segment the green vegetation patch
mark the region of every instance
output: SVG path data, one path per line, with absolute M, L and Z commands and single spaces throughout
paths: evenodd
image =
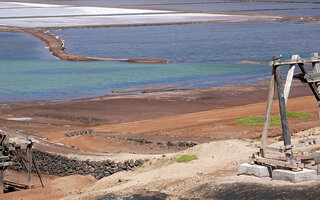
M 287 114 L 288 118 L 305 119 L 312 117 L 312 114 L 300 112 L 288 111 L 287 110 Z
M 236 120 L 236 124 L 244 126 L 249 126 L 264 125 L 264 121 L 263 118 L 255 116 L 251 116 L 247 117 Z M 272 117 L 270 123 L 271 126 L 280 125 L 281 123 L 281 121 L 280 116 L 274 116 L 276 117 Z
M 262 117 L 254 116 L 251 116 L 247 117 L 236 120 L 236 124 L 244 126 L 251 126 L 264 125 L 264 120 Z M 289 111 L 287 111 L 287 117 L 289 118 L 302 119 L 306 119 L 313 116 L 311 115 L 313 114 L 299 112 Z M 281 120 L 280 116 L 275 116 L 271 118 L 270 125 L 272 126 L 281 125 Z
M 184 155 L 180 156 L 180 157 L 175 159 L 175 161 L 179 163 L 184 162 L 189 162 L 193 160 L 198 160 L 199 158 L 195 155 Z

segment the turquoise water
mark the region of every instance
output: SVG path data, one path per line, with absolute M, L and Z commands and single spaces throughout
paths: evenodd
M 115 90 L 155 85 L 187 84 L 186 88 L 197 88 L 264 81 L 269 79 L 270 67 L 266 65 L 246 64 L 239 64 L 241 60 L 260 61 L 270 61 L 274 55 L 283 54 L 284 58 L 288 58 L 293 54 L 297 53 L 304 57 L 309 56 L 311 52 L 320 51 L 320 43 L 319 36 L 320 26 L 298 24 L 294 22 L 273 23 L 267 22 L 255 23 L 203 24 L 182 25 L 84 29 L 69 29 L 57 31 L 65 41 L 68 52 L 82 55 L 93 56 L 123 58 L 148 58 L 152 57 L 168 59 L 170 63 L 166 64 L 148 64 L 112 62 L 78 62 L 62 61 L 52 56 L 45 48 L 45 44 L 37 39 L 25 34 L 9 33 L 0 33 L 0 101 L 17 100 L 37 100 L 60 101 L 105 95 Z M 319 2 L 310 0 L 301 1 L 293 0 L 288 3 L 282 2 L 255 1 L 251 2 L 236 1 L 227 1 L 209 0 L 203 3 L 192 0 L 161 0 L 153 1 L 153 5 L 148 5 L 149 1 L 143 0 L 104 1 L 100 0 L 85 1 L 58 1 L 69 3 L 105 5 L 129 5 L 151 7 L 163 6 L 170 8 L 190 8 L 206 10 L 218 9 L 223 10 L 245 9 L 256 10 L 264 8 L 271 9 L 278 7 L 282 10 L 265 12 L 287 12 L 308 13 L 310 9 L 314 15 L 318 14 Z M 286 6 L 294 10 L 286 10 Z M 293 9 L 298 5 L 300 9 Z M 48 0 L 39 0 L 40 3 Z
M 31 60 L 19 61 L 6 61 L 0 60 L 0 67 L 0 101 L 13 100 L 22 100 L 41 99 L 53 101 L 67 100 L 98 96 L 103 95 L 115 90 L 139 87 L 150 85 L 188 84 L 187 88 L 195 88 L 219 85 L 251 82 L 264 81 L 269 73 L 269 67 L 238 64 L 228 64 L 206 63 L 201 64 L 187 63 L 159 64 L 136 64 L 112 62 L 79 62 L 57 61 L 35 61 Z

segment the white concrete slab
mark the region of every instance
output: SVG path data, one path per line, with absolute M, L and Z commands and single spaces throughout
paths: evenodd
M 269 177 L 271 176 L 267 167 L 259 165 L 247 163 L 242 163 L 244 164 L 240 164 L 238 171 L 238 174 L 241 175 L 251 175 L 256 176 L 261 178 L 264 177 Z
M 295 172 L 290 170 L 278 169 L 277 169 L 272 171 L 272 179 L 275 180 L 282 180 L 289 181 L 293 183 L 297 183 L 309 181 L 315 181 L 317 178 L 317 172 L 316 170 L 304 169 L 301 171 Z

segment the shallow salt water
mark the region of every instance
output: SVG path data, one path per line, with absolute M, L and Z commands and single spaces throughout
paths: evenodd
M 200 64 L 190 63 L 150 64 L 111 62 L 78 62 L 62 61 L 32 60 L 10 61 L 0 60 L 0 97 L 0 101 L 17 100 L 40 100 L 42 99 L 52 101 L 68 100 L 105 95 L 115 90 L 147 86 L 158 85 L 188 84 L 186 88 L 196 88 L 232 84 L 255 82 L 267 80 L 270 73 L 268 66 L 261 66 L 238 64 L 204 63 Z
M 320 50 L 320 43 L 319 36 L 320 26 L 316 25 L 311 25 L 297 24 L 293 22 L 258 22 L 254 23 L 226 23 L 204 24 L 195 24 L 159 26 L 124 27 L 85 29 L 67 29 L 53 32 L 59 34 L 61 38 L 65 40 L 65 46 L 69 53 L 91 56 L 119 58 L 159 58 L 166 59 L 170 62 L 191 63 L 207 63 L 211 62 L 230 63 L 236 63 L 245 60 L 266 62 L 271 60 L 273 56 L 282 54 L 288 58 L 293 54 L 299 54 L 304 57 L 309 56 L 311 52 L 315 52 Z
M 241 60 L 262 61 L 270 61 L 274 55 L 283 54 L 284 58 L 288 58 L 293 54 L 297 53 L 304 57 L 309 57 L 311 52 L 319 51 L 320 43 L 318 35 L 320 26 L 297 24 L 293 22 L 274 23 L 268 22 L 259 23 L 200 24 L 161 26 L 129 27 L 86 29 L 68 29 L 56 32 L 64 39 L 68 52 L 78 54 L 92 56 L 123 58 L 148 58 L 152 57 L 168 59 L 171 63 L 165 64 L 148 64 L 112 62 L 78 62 L 62 61 L 52 56 L 45 47 L 44 43 L 28 35 L 12 33 L 0 33 L 0 101 L 17 100 L 37 100 L 42 99 L 52 101 L 68 100 L 105 95 L 116 90 L 155 85 L 187 84 L 186 88 L 196 88 L 263 81 L 270 79 L 270 69 L 269 65 L 245 64 L 238 64 Z M 152 3 L 167 4 L 168 9 L 170 6 L 189 7 L 213 10 L 214 6 L 220 5 L 221 10 L 226 4 L 219 4 L 217 0 L 207 0 L 208 4 L 199 4 L 194 0 L 156 0 Z M 109 3 L 115 6 L 124 5 L 150 6 L 146 0 L 100 1 L 80 1 L 58 1 L 62 3 L 94 4 L 101 5 Z M 261 4 L 244 2 L 238 7 L 239 2 L 231 2 L 228 9 L 240 8 L 261 9 Z M 319 5 L 306 0 L 307 4 L 299 3 L 301 9 L 295 10 L 299 14 L 310 9 L 316 12 Z M 266 8 L 273 8 L 277 4 L 273 1 L 269 4 L 264 1 Z M 286 3 L 282 3 L 279 12 L 286 12 L 284 8 Z M 24 7 L 29 5 L 17 4 L 13 7 Z M 295 4 L 290 3 L 289 7 L 294 8 Z M 35 0 L 35 2 L 44 2 L 41 0 Z M 291 0 L 297 2 L 303 1 Z

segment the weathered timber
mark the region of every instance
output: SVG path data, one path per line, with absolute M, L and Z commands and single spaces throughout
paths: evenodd
M 270 83 L 268 95 L 267 105 L 265 118 L 263 130 L 261 138 L 261 145 L 262 147 L 267 146 L 268 134 L 268 129 L 269 131 L 271 117 L 272 107 L 274 95 L 275 87 L 275 74 L 273 69 L 272 71 L 271 79 Z M 263 157 L 264 157 L 264 153 L 263 148 L 260 152 Z
M 320 66 L 319 62 L 312 62 L 313 72 L 315 74 L 319 74 L 320 72 Z M 319 80 L 316 84 L 315 82 L 315 84 L 317 91 L 318 94 L 320 94 L 320 78 Z M 312 53 L 311 56 L 311 58 L 315 58 L 313 59 L 319 58 L 319 56 L 317 52 L 316 53 Z M 320 119 L 320 102 L 318 99 L 318 116 Z M 320 77 L 320 75 L 318 76 Z
M 287 104 L 287 101 L 289 96 L 291 85 L 293 78 L 295 69 L 295 65 L 297 64 L 291 64 L 289 70 L 287 74 L 287 77 L 285 85 L 284 92 L 285 104 Z M 299 55 L 292 55 L 292 59 L 298 59 L 299 57 Z
M 272 61 L 274 62 L 270 62 L 270 65 L 273 66 L 290 65 L 294 64 L 309 63 L 313 63 L 318 62 L 318 63 L 320 62 L 320 58 L 319 57 L 317 58 L 306 58 L 300 59 L 302 58 L 293 60 L 292 59 L 288 60 L 282 60 L 284 61 L 277 60 Z
M 318 73 L 315 72 L 313 73 L 309 73 L 304 75 L 304 77 L 307 81 L 309 83 L 313 83 L 320 82 L 320 73 L 316 72 Z
M 31 180 L 32 164 L 32 152 L 31 145 L 28 145 L 27 152 L 28 164 L 27 162 L 28 174 L 27 179 L 28 187 L 31 188 Z
M 44 185 L 42 179 L 41 172 L 40 172 L 38 164 L 35 158 L 34 154 L 32 154 L 32 160 L 36 170 L 36 172 L 43 188 L 44 188 Z
M 272 67 L 272 74 L 269 89 L 265 119 L 264 125 L 261 138 L 261 146 L 259 146 L 260 151 L 254 159 L 261 159 L 265 158 L 265 151 L 269 150 L 272 151 L 276 151 L 285 154 L 286 159 L 286 163 L 281 163 L 277 166 L 287 166 L 288 163 L 296 165 L 293 156 L 293 148 L 299 147 L 310 146 L 318 144 L 318 141 L 314 140 L 310 140 L 302 142 L 298 144 L 292 145 L 290 135 L 288 124 L 286 106 L 288 99 L 293 78 L 298 78 L 304 83 L 308 83 L 311 90 L 318 102 L 318 106 L 319 118 L 320 116 L 320 63 L 319 65 L 320 59 L 318 53 L 313 53 L 310 58 L 301 59 L 299 55 L 293 55 L 290 60 L 286 60 L 282 61 L 280 60 L 282 56 L 274 56 L 273 61 L 269 63 Z M 276 88 L 278 95 L 280 115 L 281 117 L 282 135 L 284 143 L 284 146 L 279 148 L 268 147 L 267 144 L 268 134 L 268 130 L 270 125 L 270 121 L 272 109 L 272 105 L 274 96 L 274 91 Z M 281 65 L 289 65 L 289 70 L 286 79 L 286 83 L 283 89 Z M 313 69 L 313 73 L 308 73 L 308 72 L 305 66 L 306 63 L 312 63 Z M 294 74 L 295 68 L 297 64 L 302 72 L 298 74 Z M 273 160 L 276 164 L 280 162 L 272 159 L 268 160 Z
M 276 66 L 275 69 L 275 78 L 277 86 L 278 95 L 280 112 L 283 135 L 284 145 L 290 145 L 291 143 L 290 135 L 288 125 L 286 108 L 284 95 L 283 91 L 282 80 L 281 66 Z
M 12 182 L 12 181 L 5 180 L 4 183 L 4 184 L 14 188 L 14 189 L 19 191 L 24 189 L 28 189 L 28 186 L 24 184 Z
M 298 163 L 292 162 L 290 162 L 279 160 L 272 159 L 268 158 L 256 157 L 251 159 L 258 164 L 268 165 L 278 167 L 290 169 L 295 170 L 295 171 L 302 170 L 304 166 L 303 165 L 302 163 L 296 162 Z

